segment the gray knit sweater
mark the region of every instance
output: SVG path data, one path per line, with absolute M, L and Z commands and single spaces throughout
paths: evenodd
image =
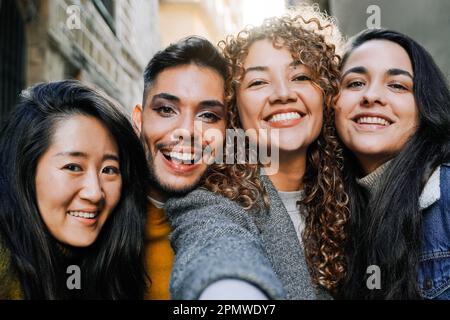
M 198 189 L 181 198 L 173 198 L 166 202 L 165 210 L 173 226 L 171 242 L 176 254 L 171 278 L 170 291 L 173 299 L 197 299 L 205 288 L 220 279 L 237 279 L 247 281 L 260 289 L 271 299 L 329 299 L 328 295 L 321 291 L 316 291 L 311 282 L 304 255 L 291 220 L 277 192 L 267 176 L 260 176 L 269 195 L 270 209 L 263 209 L 257 212 L 247 212 L 236 203 L 222 196 L 202 189 Z

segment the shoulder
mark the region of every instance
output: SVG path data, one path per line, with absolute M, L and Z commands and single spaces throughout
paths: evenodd
M 217 205 L 226 204 L 224 205 L 233 206 L 238 204 L 235 202 L 217 193 L 215 193 L 204 188 L 198 188 L 182 196 L 180 196 L 169 198 L 165 205 L 165 210 L 172 210 L 174 206 L 194 206 L 213 205 L 211 204 Z
M 0 300 L 5 299 L 23 299 L 23 294 L 21 290 L 20 282 L 13 269 L 11 262 L 11 257 L 10 252 L 4 244 L 0 238 Z
M 197 219 L 201 217 L 205 218 L 220 219 L 225 217 L 232 218 L 233 220 L 247 223 L 252 219 L 250 213 L 236 202 L 221 195 L 202 188 L 198 188 L 183 196 L 170 198 L 166 203 L 164 207 L 167 215 L 172 223 L 182 216 L 186 218 L 190 216 Z
M 449 209 L 450 207 L 450 163 L 446 163 L 441 166 L 440 179 L 440 194 L 441 198 L 446 204 Z
M 427 181 L 423 189 L 419 199 L 420 209 L 423 210 L 428 208 L 435 203 L 440 200 L 443 193 L 443 189 L 448 188 L 448 184 L 450 183 L 450 168 L 448 164 L 442 164 L 436 168 Z
M 9 251 L 3 243 L 3 242 L 0 238 L 0 279 L 2 279 L 10 267 L 10 255 Z

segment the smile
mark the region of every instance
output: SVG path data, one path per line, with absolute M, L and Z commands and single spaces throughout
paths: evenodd
M 99 211 L 93 212 L 75 211 L 68 211 L 68 213 L 70 216 L 82 218 L 87 219 L 94 219 L 99 215 Z
M 201 151 L 197 151 L 193 152 L 191 149 L 187 150 L 183 150 L 179 149 L 175 151 L 174 149 L 160 149 L 159 152 L 162 156 L 163 163 L 168 170 L 173 173 L 177 175 L 188 175 L 199 167 L 202 159 Z
M 264 119 L 271 127 L 280 128 L 284 128 L 291 127 L 296 125 L 300 122 L 304 115 L 297 111 L 287 111 L 283 112 L 278 112 L 270 115 Z
M 356 123 L 360 124 L 379 125 L 384 126 L 388 126 L 392 124 L 391 122 L 383 118 L 379 117 L 360 117 L 356 119 Z
M 279 113 L 274 115 L 269 118 L 269 122 L 278 122 L 292 120 L 301 118 L 301 116 L 299 113 L 295 112 L 289 112 L 287 113 Z
M 182 164 L 191 165 L 195 164 L 197 161 L 201 159 L 201 154 L 200 157 L 196 157 L 196 153 L 186 152 L 166 151 L 160 151 L 167 160 Z

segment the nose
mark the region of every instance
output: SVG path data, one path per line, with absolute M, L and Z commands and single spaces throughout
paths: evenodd
M 288 81 L 285 79 L 280 79 L 278 80 L 273 82 L 273 91 L 269 98 L 270 103 L 273 104 L 279 103 L 284 104 L 292 102 L 294 102 L 297 100 L 297 96 L 294 91 L 289 85 Z
M 361 105 L 369 107 L 375 105 L 379 105 L 383 106 L 386 105 L 386 100 L 384 96 L 382 85 L 377 84 L 375 83 L 371 83 L 373 84 L 369 85 L 362 96 L 361 103 Z
M 195 119 L 195 114 L 191 113 L 186 113 L 179 123 L 177 129 L 172 132 L 172 141 L 178 141 L 186 143 L 190 142 L 191 143 L 200 137 L 202 129 L 201 130 L 202 122 Z
M 96 172 L 87 173 L 83 182 L 83 186 L 79 194 L 79 197 L 92 203 L 100 203 L 104 199 L 104 195 L 99 177 Z

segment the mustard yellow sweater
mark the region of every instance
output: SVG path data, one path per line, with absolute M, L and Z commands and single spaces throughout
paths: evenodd
M 23 293 L 19 278 L 18 278 L 16 273 L 13 269 L 11 262 L 11 257 L 9 251 L 0 240 L 0 300 L 17 300 L 24 299 Z
M 152 204 L 150 204 L 148 209 L 146 229 L 145 250 L 146 265 L 147 273 L 151 279 L 151 284 L 145 296 L 145 299 L 150 300 L 170 300 L 169 287 L 170 276 L 173 264 L 174 254 L 168 237 L 171 231 L 171 227 L 163 209 L 159 209 Z

